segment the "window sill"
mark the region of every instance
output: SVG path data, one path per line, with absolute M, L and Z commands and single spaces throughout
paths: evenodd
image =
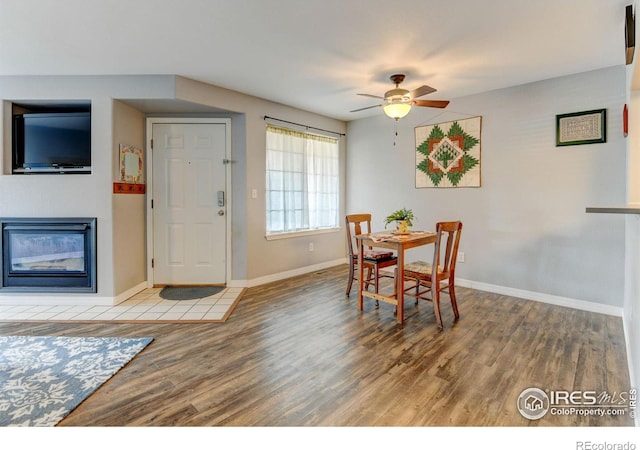
M 342 229 L 340 228 L 330 228 L 328 229 L 306 230 L 303 231 L 287 232 L 273 234 L 269 234 L 265 236 L 265 240 L 276 240 L 293 238 L 314 235 L 324 234 L 338 232 Z

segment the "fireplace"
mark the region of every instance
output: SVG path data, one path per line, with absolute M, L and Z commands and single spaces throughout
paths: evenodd
M 2 254 L 2 282 L 1 291 L 24 292 L 88 292 L 97 293 L 96 278 L 96 218 L 0 218 Z

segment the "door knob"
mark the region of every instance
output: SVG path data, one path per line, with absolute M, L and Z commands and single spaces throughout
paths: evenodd
M 219 210 L 218 213 L 219 216 L 224 216 L 225 212 L 224 210 Z

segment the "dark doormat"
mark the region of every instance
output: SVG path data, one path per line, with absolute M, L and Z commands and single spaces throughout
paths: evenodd
M 219 293 L 225 288 L 221 286 L 168 286 L 163 288 L 159 295 L 161 298 L 169 300 L 189 300 L 203 298 Z

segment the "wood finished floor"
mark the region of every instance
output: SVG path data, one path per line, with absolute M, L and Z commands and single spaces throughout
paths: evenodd
M 406 305 L 406 323 L 402 328 L 395 323 L 391 306 L 383 304 L 376 310 L 372 300 L 366 300 L 364 313 L 357 310 L 357 296 L 345 297 L 344 293 L 347 265 L 248 289 L 227 323 L 150 324 L 128 323 L 0 323 L 0 335 L 111 336 L 154 337 L 155 341 L 61 422 L 59 426 L 507 426 L 614 426 L 633 425 L 630 417 L 547 416 L 535 422 L 523 418 L 516 409 L 516 399 L 525 387 L 618 392 L 630 389 L 621 318 L 560 307 L 462 288 L 457 291 L 461 318 L 455 325 L 447 296 L 443 303 L 444 332 L 438 332 L 430 303 Z

